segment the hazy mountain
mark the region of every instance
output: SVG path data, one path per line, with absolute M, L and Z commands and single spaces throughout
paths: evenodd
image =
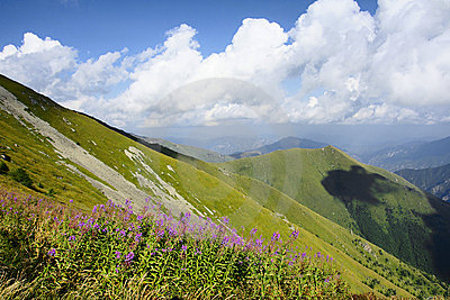
M 450 201 L 450 164 L 442 166 L 433 168 L 420 169 L 416 170 L 412 169 L 405 169 L 394 172 L 407 180 L 423 190 L 428 192 L 445 201 Z
M 164 139 L 158 138 L 145 137 L 134 135 L 138 139 L 144 141 L 150 144 L 157 144 L 181 154 L 202 160 L 206 162 L 224 162 L 235 159 L 233 157 L 221 154 L 217 152 L 210 150 L 202 148 L 187 145 L 179 144 L 174 143 Z
M 387 169 L 393 171 L 404 169 L 420 169 L 441 166 L 450 163 L 450 136 L 443 139 L 437 140 L 430 142 L 418 142 L 406 144 L 399 146 L 384 149 L 376 152 L 365 157 L 365 161 L 369 164 Z
M 291 245 L 301 250 L 307 248 L 333 257 L 335 266 L 343 271 L 342 276 L 354 293 L 371 291 L 380 296 L 388 289 L 395 290 L 397 295 L 405 297 L 443 293 L 446 288 L 433 277 L 401 261 L 390 252 L 409 261 L 409 255 L 399 255 L 398 250 L 390 248 L 390 244 L 377 243 L 386 247 L 387 252 L 364 238 L 366 232 L 356 219 L 348 221 L 345 214 L 341 214 L 343 208 L 335 198 L 347 200 L 346 195 L 353 195 L 351 181 L 344 177 L 342 186 L 346 188 L 344 195 L 340 195 L 330 182 L 329 191 L 337 196 L 323 198 L 344 218 L 333 218 L 333 214 L 322 216 L 302 203 L 291 193 L 282 186 L 268 180 L 252 178 L 256 174 L 240 175 L 231 170 L 232 162 L 221 164 L 211 164 L 177 152 L 160 145 L 137 140 L 134 136 L 88 116 L 63 108 L 48 98 L 0 75 L 0 152 L 3 166 L 0 176 L 0 188 L 33 194 L 39 197 L 49 197 L 60 202 L 68 202 L 73 198 L 73 205 L 87 210 L 110 199 L 119 204 L 131 198 L 135 209 L 143 208 L 146 198 L 153 204 L 160 203 L 176 216 L 180 213 L 189 211 L 195 216 L 208 217 L 218 223 L 223 215 L 230 218 L 230 227 L 248 232 L 254 227 L 258 227 L 258 234 L 268 242 L 276 230 L 287 240 L 292 230 L 299 229 L 300 237 Z M 411 224 L 411 229 L 423 229 L 425 233 L 418 233 L 418 238 L 427 237 L 431 229 L 436 234 L 435 238 L 445 242 L 438 229 L 446 223 L 440 219 L 440 207 L 434 215 L 428 214 L 429 204 L 420 192 L 397 176 L 377 169 L 372 176 L 386 176 L 387 186 L 394 185 L 397 192 L 396 180 L 412 206 L 420 204 L 416 211 L 416 218 L 423 218 L 425 226 L 419 227 Z M 319 183 L 330 176 L 334 178 L 347 170 L 348 166 L 339 164 L 339 152 L 330 148 L 312 150 L 311 163 L 305 163 L 313 177 L 298 176 L 305 173 L 289 173 L 293 180 L 305 180 L 302 194 L 317 188 L 317 175 L 323 173 Z M 292 159 L 293 163 L 284 161 L 274 161 L 274 165 L 264 167 L 259 174 L 278 174 L 280 180 L 286 180 L 286 186 L 292 186 L 285 174 L 273 171 L 291 164 L 299 172 L 297 160 Z M 378 185 L 369 183 L 356 187 L 359 194 L 373 196 L 376 202 L 391 197 L 371 188 Z M 403 214 L 392 212 L 390 221 L 403 225 Z M 28 175 L 31 182 L 26 183 L 14 176 L 20 170 Z M 433 263 L 440 255 L 428 250 L 422 254 L 425 258 L 432 256 Z M 422 269 L 434 272 L 429 265 L 410 260 Z M 420 250 L 422 239 L 412 241 Z M 313 155 L 325 155 L 322 161 L 315 160 Z M 397 238 L 395 231 L 387 241 Z M 347 224 L 355 224 L 351 233 Z M 326 196 L 322 188 L 317 195 Z
M 295 148 L 313 149 L 320 148 L 327 146 L 327 144 L 322 143 L 311 140 L 294 137 L 286 137 L 277 141 L 277 142 L 254 149 L 236 153 L 230 155 L 231 157 L 238 158 L 256 156 L 273 152 L 273 151 L 290 149 Z
M 166 138 L 178 144 L 190 145 L 192 146 L 206 149 L 223 154 L 224 155 L 229 155 L 233 153 L 240 152 L 260 147 L 273 142 L 277 139 L 273 137 L 254 137 L 232 136 L 225 136 L 221 137 L 217 137 L 204 139 L 198 138 L 192 138 L 174 137 Z

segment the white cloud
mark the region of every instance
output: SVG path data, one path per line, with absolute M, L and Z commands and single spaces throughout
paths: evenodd
M 48 89 L 52 87 L 57 79 L 58 74 L 64 71 L 69 70 L 75 66 L 75 61 L 77 54 L 76 50 L 70 47 L 61 45 L 59 41 L 56 41 L 49 38 L 42 39 L 31 33 L 25 33 L 22 45 L 18 49 L 13 45 L 6 45 L 0 53 L 0 73 L 7 75 L 42 92 L 48 92 Z
M 94 60 L 90 59 L 85 62 L 78 62 L 76 50 L 48 37 L 43 39 L 32 33 L 25 33 L 22 44 L 18 49 L 13 45 L 6 45 L 0 53 L 0 72 L 43 93 L 68 106 L 75 109 L 81 109 L 86 102 L 91 108 L 96 106 L 98 97 L 106 94 L 118 83 L 126 79 L 127 75 L 124 63 L 117 63 L 122 54 L 118 52 L 109 52 Z
M 291 29 L 284 29 L 279 24 L 263 19 L 245 19 L 224 51 L 204 57 L 196 40 L 196 30 L 185 24 L 168 31 L 166 41 L 135 55 L 127 55 L 126 49 L 120 52 L 110 52 L 83 62 L 78 60 L 76 50 L 49 38 L 42 39 L 31 33 L 25 33 L 22 46 L 6 45 L 0 53 L 0 72 L 12 77 L 72 107 L 81 109 L 121 126 L 153 126 L 214 125 L 229 121 L 246 119 L 256 122 L 358 123 L 373 122 L 448 122 L 450 103 L 450 5 L 449 0 L 379 0 L 379 7 L 375 16 L 361 10 L 353 0 L 318 0 L 312 4 Z M 286 81 L 297 85 L 294 95 L 283 86 Z

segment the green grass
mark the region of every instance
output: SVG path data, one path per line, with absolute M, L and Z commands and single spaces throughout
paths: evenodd
M 251 177 L 267 184 L 280 191 L 325 217 L 362 236 L 398 257 L 428 272 L 434 272 L 446 278 L 449 270 L 446 255 L 441 249 L 448 249 L 450 236 L 444 234 L 450 230 L 450 207 L 437 199 L 428 197 L 401 177 L 378 168 L 363 165 L 352 159 L 334 147 L 327 147 L 323 149 L 310 150 L 306 149 L 295 149 L 284 151 L 277 151 L 271 154 L 228 162 L 217 166 L 229 172 Z
M 0 127 L 1 129 L 0 142 L 1 147 L 0 152 L 11 157 L 11 162 L 5 162 L 11 171 L 20 168 L 25 169 L 34 183 L 33 189 L 44 194 L 52 188 L 55 192 L 55 198 L 61 201 L 76 198 L 80 206 L 88 208 L 98 203 L 103 203 L 107 200 L 105 196 L 95 189 L 90 183 L 80 176 L 68 170 L 63 164 L 59 163 L 62 160 L 54 150 L 53 146 L 45 138 L 23 126 L 12 116 L 0 110 Z M 39 182 L 42 188 L 38 187 Z

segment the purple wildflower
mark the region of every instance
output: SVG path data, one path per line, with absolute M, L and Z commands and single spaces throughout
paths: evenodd
M 256 239 L 255 243 L 257 245 L 255 246 L 262 247 L 263 241 L 263 239 L 259 238 L 260 239 Z
M 256 233 L 258 229 L 257 228 L 253 228 L 250 232 L 250 233 L 252 237 L 255 233 L 256 235 Z
M 223 216 L 222 221 L 224 224 L 228 224 L 229 222 L 229 218 L 228 217 L 224 217 Z
M 117 251 L 115 251 L 116 259 L 120 259 L 121 257 L 121 252 Z
M 57 251 L 53 248 L 51 249 L 46 253 L 50 256 L 55 256 L 56 252 Z
M 182 251 L 185 251 L 183 252 L 187 251 L 187 247 L 188 249 L 187 245 L 182 245 L 182 248 L 181 246 Z
M 128 263 L 132 261 L 134 257 L 134 253 L 132 251 L 128 253 L 125 259 L 125 262 Z
M 69 241 L 75 241 L 76 239 L 74 235 L 72 235 L 69 237 Z
M 223 245 L 227 246 L 230 240 L 230 237 L 226 236 L 223 238 L 222 245 Z
M 272 238 L 271 237 L 272 242 L 277 241 L 280 239 L 280 235 L 278 231 L 276 232 L 274 232 Z
M 139 243 L 137 242 L 139 242 L 141 237 L 142 237 L 142 233 L 137 233 L 135 237 L 135 242 Z
M 290 236 L 290 237 L 294 237 L 292 238 L 297 239 L 299 234 L 299 230 L 296 230 L 292 232 Z

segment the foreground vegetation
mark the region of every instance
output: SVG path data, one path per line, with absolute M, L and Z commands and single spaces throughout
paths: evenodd
M 164 213 L 157 206 L 147 207 L 139 214 L 133 213 L 130 203 L 122 207 L 109 202 L 105 205 L 98 205 L 89 213 L 47 200 L 0 190 L 0 261 L 2 288 L 1 297 L 43 297 L 86 296 L 98 298 L 138 297 L 220 298 L 234 297 L 245 298 L 346 298 L 348 294 L 346 286 L 333 265 L 333 258 L 303 249 L 291 248 L 293 240 L 298 239 L 298 230 L 284 240 L 276 231 L 270 240 L 265 241 L 254 228 L 244 239 L 236 230 L 229 230 L 226 225 L 228 220 L 224 217 L 219 225 L 207 218 L 194 223 L 188 213 L 177 219 Z

